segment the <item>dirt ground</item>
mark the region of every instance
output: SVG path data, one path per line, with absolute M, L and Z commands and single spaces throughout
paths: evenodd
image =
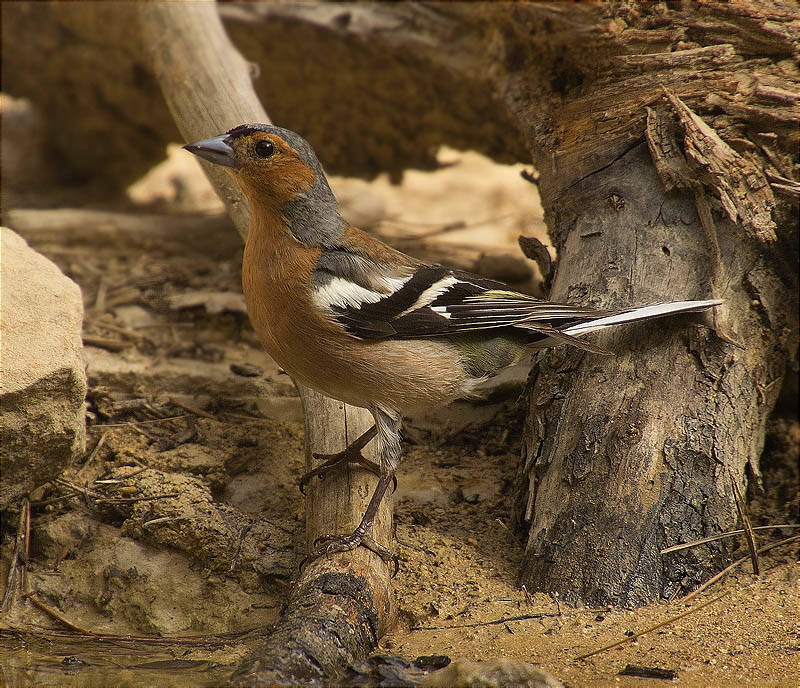
M 11 226 L 79 283 L 84 293 L 89 437 L 84 457 L 64 473 L 63 483 L 45 486 L 32 495 L 29 583 L 40 601 L 79 628 L 98 633 L 206 638 L 193 644 L 148 645 L 147 659 L 198 661 L 219 673 L 175 675 L 160 685 L 211 685 L 232 669 L 247 649 L 248 633 L 274 621 L 303 551 L 303 499 L 296 486 L 304 466 L 300 404 L 290 380 L 259 349 L 245 312 L 240 287 L 241 244 L 192 158 L 174 147 L 168 161 L 131 189 L 128 198 L 87 208 L 44 203 L 5 189 L 2 224 Z M 792 547 L 777 548 L 762 558 L 762 576 L 754 578 L 747 563 L 689 603 L 675 600 L 634 610 L 570 609 L 548 594 L 530 594 L 514 585 L 523 545 L 510 530 L 510 485 L 518 459 L 520 423 L 511 395 L 489 407 L 462 407 L 435 420 L 411 422 L 396 497 L 396 549 L 402 564 L 394 583 L 399 611 L 397 629 L 382 640 L 379 652 L 408 658 L 436 654 L 479 660 L 505 658 L 540 664 L 569 686 L 648 686 L 664 681 L 618 675 L 629 664 L 673 670 L 680 686 L 797 685 L 797 571 Z M 474 154 L 441 151 L 445 169 L 432 173 L 407 172 L 402 186 L 335 178 L 334 187 L 353 220 L 402 247 L 492 274 L 535 292 L 541 287 L 515 245 L 518 233 L 546 237 L 535 187 L 519 177 L 520 168 L 500 167 Z M 99 677 L 61 656 L 94 657 L 52 616 L 19 599 L 1 618 L 4 685 L 103 685 L 146 685 L 148 681 L 127 670 L 137 653 L 118 643 L 116 664 L 100 652 L 94 663 L 112 671 Z M 786 523 L 797 509 L 796 474 L 788 472 L 751 501 L 757 523 Z M 773 422 L 772 454 L 797 452 L 797 423 Z M 585 660 L 578 657 L 630 636 L 716 598 L 715 602 L 677 621 Z M 17 513 L 3 523 L 3 582 L 7 575 Z M 763 534 L 761 544 L 795 533 L 787 530 Z

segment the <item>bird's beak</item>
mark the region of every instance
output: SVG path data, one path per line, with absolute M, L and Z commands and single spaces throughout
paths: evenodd
M 227 133 L 219 136 L 185 145 L 184 149 L 196 155 L 213 163 L 225 166 L 234 167 L 236 163 L 236 157 L 234 149 L 226 142 Z

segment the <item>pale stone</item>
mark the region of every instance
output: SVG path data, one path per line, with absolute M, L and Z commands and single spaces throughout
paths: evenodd
M 459 686 L 466 688 L 563 688 L 563 684 L 545 670 L 526 662 L 505 659 L 475 662 L 460 658 L 450 663 L 447 667 L 432 673 L 423 680 L 421 685 L 428 688 Z
M 0 406 L 3 410 L 0 428 L 0 467 L 3 473 L 0 488 L 0 508 L 6 508 L 36 487 L 52 480 L 75 458 L 83 452 L 85 440 L 84 400 L 87 387 L 82 355 L 82 333 L 83 304 L 79 287 L 61 272 L 55 264 L 29 247 L 23 239 L 10 229 L 0 227 L 0 362 L 2 366 L 0 381 Z

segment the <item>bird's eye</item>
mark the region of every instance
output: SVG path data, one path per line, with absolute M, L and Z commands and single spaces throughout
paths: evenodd
M 274 145 L 271 141 L 264 139 L 257 141 L 254 147 L 255 154 L 260 158 L 268 158 L 274 153 L 275 149 Z

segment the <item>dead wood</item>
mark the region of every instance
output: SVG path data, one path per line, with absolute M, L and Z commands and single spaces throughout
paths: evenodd
M 392 603 L 388 569 L 381 559 L 363 547 L 307 566 L 292 591 L 281 618 L 258 655 L 257 661 L 241 669 L 236 680 L 239 685 L 258 685 L 324 679 L 338 674 L 349 664 L 364 657 L 376 646 L 379 635 L 391 621 Z M 249 69 L 225 34 L 214 5 L 152 4 L 140 7 L 140 22 L 144 45 L 172 113 L 185 140 L 190 141 L 214 135 L 241 122 L 270 121 L 251 87 Z M 359 521 L 376 479 L 363 471 L 350 470 L 315 486 L 307 503 L 307 542 L 332 532 L 349 532 Z M 307 462 L 312 468 L 312 452 L 338 452 L 373 422 L 366 410 L 347 406 L 300 387 L 306 419 Z M 247 236 L 248 216 L 246 203 L 228 175 L 207 168 L 212 182 L 225 203 L 242 238 Z M 373 535 L 378 542 L 388 546 L 391 533 L 391 500 L 384 500 Z
M 683 130 L 684 145 L 687 158 L 692 161 L 696 171 L 690 178 L 709 186 L 716 192 L 724 210 L 732 222 L 739 222 L 750 235 L 761 241 L 772 241 L 776 239 L 774 222 L 772 218 L 775 202 L 771 189 L 762 171 L 722 141 L 715 131 L 685 105 L 674 93 L 665 88 L 666 95 L 676 114 Z

